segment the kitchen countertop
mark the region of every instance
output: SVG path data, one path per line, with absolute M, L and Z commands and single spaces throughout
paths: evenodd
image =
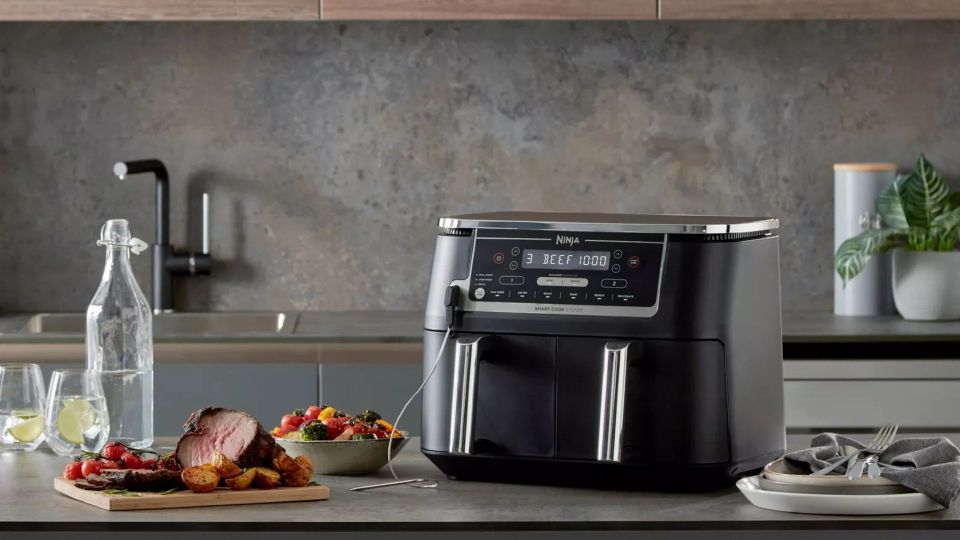
M 401 311 L 371 310 L 367 311 L 301 311 L 293 333 L 157 335 L 154 341 L 183 343 L 196 342 L 321 342 L 344 343 L 362 342 L 397 343 L 421 343 L 423 328 L 421 311 Z M 960 341 L 960 321 L 926 322 L 907 321 L 898 316 L 860 317 L 837 316 L 830 312 L 788 312 L 783 313 L 783 339 L 785 343 L 834 342 L 933 341 Z M 0 343 L 81 343 L 85 337 L 80 333 L 30 333 L 24 329 L 30 315 L 0 315 Z
M 420 362 L 422 351 L 422 313 L 418 311 L 307 311 L 299 313 L 292 331 L 288 333 L 235 333 L 164 335 L 155 335 L 154 359 L 161 362 L 210 362 L 381 363 L 408 364 Z M 881 359 L 957 358 L 956 345 L 960 340 L 960 321 L 938 322 L 910 322 L 896 316 L 870 317 L 841 317 L 828 312 L 785 312 L 783 316 L 784 359 Z M 0 358 L 8 362 L 77 362 L 84 357 L 84 335 L 80 333 L 32 333 L 24 329 L 30 315 L 0 316 Z
M 386 469 L 372 477 L 323 477 L 319 480 L 332 488 L 330 501 L 315 502 L 162 510 L 111 512 L 100 510 L 52 491 L 53 477 L 60 473 L 66 461 L 44 449 L 29 453 L 0 453 L 0 537 L 3 531 L 129 531 L 138 530 L 199 531 L 325 531 L 468 530 L 490 531 L 685 530 L 689 531 L 775 529 L 960 529 L 960 513 L 957 509 L 916 515 L 853 517 L 794 514 L 765 510 L 750 505 L 735 488 L 705 493 L 653 493 L 469 482 L 447 480 L 416 450 L 419 441 L 415 439 L 407 450 L 399 455 L 395 464 L 401 477 L 440 478 L 439 490 L 396 487 L 366 492 L 351 492 L 348 488 L 389 478 Z M 806 437 L 792 437 L 791 444 L 804 444 Z

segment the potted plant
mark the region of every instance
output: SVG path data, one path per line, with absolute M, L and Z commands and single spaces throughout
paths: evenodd
M 844 283 L 857 276 L 872 257 L 893 250 L 893 288 L 895 305 L 901 316 L 909 320 L 937 320 L 960 319 L 960 253 L 957 248 L 960 237 L 960 193 L 955 192 L 951 194 L 942 177 L 925 157 L 921 155 L 912 174 L 898 176 L 895 182 L 881 192 L 876 201 L 877 212 L 881 217 L 881 227 L 867 230 L 841 244 L 835 255 L 835 268 Z

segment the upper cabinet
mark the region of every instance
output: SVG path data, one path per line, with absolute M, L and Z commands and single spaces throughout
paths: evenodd
M 604 20 L 657 19 L 657 0 L 322 0 L 321 7 L 323 20 L 507 20 L 514 19 L 559 20 L 567 19 Z
M 943 19 L 960 18 L 960 0 L 660 0 L 660 19 L 769 19 L 773 20 L 808 19 Z
M 0 20 L 39 21 L 165 20 L 318 20 L 320 15 L 319 0 L 0 0 Z
M 0 0 L 0 21 L 175 20 L 211 21 L 248 20 L 586 20 L 780 19 L 960 19 L 960 0 Z

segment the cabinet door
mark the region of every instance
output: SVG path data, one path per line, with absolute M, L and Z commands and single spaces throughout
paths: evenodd
M 73 20 L 258 20 L 317 20 L 319 16 L 319 0 L 18 0 L 0 0 L 0 20 L 68 21 Z
M 325 20 L 469 20 L 492 19 L 657 19 L 657 0 L 437 0 L 323 0 L 321 17 Z
M 660 0 L 660 19 L 927 19 L 960 18 L 960 3 L 955 0 L 916 0 L 908 1 L 886 0 Z

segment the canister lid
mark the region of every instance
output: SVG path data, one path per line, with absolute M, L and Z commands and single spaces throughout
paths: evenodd
M 897 165 L 893 163 L 881 163 L 837 163 L 833 165 L 834 171 L 876 172 L 884 172 L 897 171 Z

